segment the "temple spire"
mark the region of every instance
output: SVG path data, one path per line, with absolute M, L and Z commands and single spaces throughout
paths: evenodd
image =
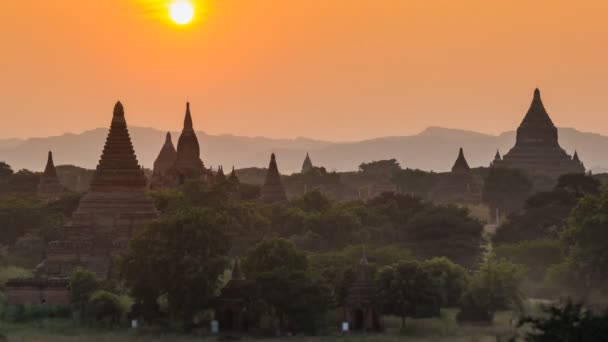
M 90 188 L 91 191 L 106 190 L 111 187 L 121 187 L 133 189 L 142 189 L 147 185 L 147 180 L 137 160 L 126 123 L 124 109 L 121 103 L 118 101 L 114 107 L 111 125 L 100 160 L 92 180 Z
M 283 202 L 287 201 L 287 197 L 281 179 L 280 173 L 279 173 L 275 154 L 271 153 L 271 158 L 266 176 L 265 182 L 261 190 L 261 196 L 260 200 L 265 203 L 270 203 Z
M 313 165 L 309 155 L 309 153 L 307 153 L 304 161 L 302 166 L 301 173 L 306 173 L 311 170 L 313 169 Z
M 498 149 L 497 149 L 494 159 L 494 161 L 500 160 L 502 159 Z
M 191 103 L 187 102 L 186 114 L 185 115 L 184 122 L 183 131 L 193 131 L 193 123 L 190 110 L 190 104 Z
M 229 179 L 230 181 L 238 183 L 239 181 L 238 177 L 235 171 L 235 167 L 233 165 L 232 169 L 231 174 L 230 172 Z
M 464 156 L 463 150 L 462 146 L 459 150 L 459 153 L 457 158 L 452 168 L 452 173 L 457 172 L 455 173 L 462 172 L 469 172 L 470 168 Z
M 58 176 L 57 175 L 53 159 L 53 155 L 51 150 L 48 153 L 46 167 L 45 165 L 44 176 L 47 177 L 52 177 L 56 178 Z
M 580 163 L 580 161 L 577 151 L 575 150 L 572 160 L 576 162 Z

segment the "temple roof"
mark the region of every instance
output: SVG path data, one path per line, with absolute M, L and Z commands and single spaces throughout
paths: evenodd
M 452 172 L 469 172 L 470 168 L 464 156 L 463 149 L 464 148 L 460 148 L 458 156 L 452 168 Z
M 499 151 L 500 150 L 497 150 L 494 158 L 495 162 L 496 160 L 500 160 L 502 159 L 500 154 Z
M 132 145 L 125 118 L 124 109 L 121 103 L 117 102 L 114 108 L 112 122 L 100 160 L 90 186 L 91 192 L 109 187 L 142 188 L 146 186 L 147 181 L 143 172 L 139 165 Z
M 531 125 L 537 127 L 547 126 L 550 127 L 555 127 L 547 112 L 542 101 L 540 91 L 538 88 L 535 88 L 534 94 L 532 102 L 529 109 L 522 122 L 520 126 Z
M 304 161 L 302 166 L 301 173 L 305 173 L 309 171 L 313 168 L 313 165 L 308 153 L 307 153 Z
M 55 165 L 54 166 L 52 151 L 48 151 L 47 161 L 43 175 L 43 177 L 48 178 L 57 178 L 57 175 Z
M 170 132 L 167 132 L 165 142 L 160 151 L 154 163 L 154 173 L 159 173 L 157 172 L 163 173 L 167 171 L 174 163 L 177 157 L 177 153 L 175 148 L 172 142 L 172 138 Z
M 266 176 L 265 182 L 261 190 L 261 201 L 267 203 L 271 203 L 287 201 L 287 197 L 282 183 L 280 173 L 279 173 L 275 155 L 276 154 L 272 153 L 271 158 Z
M 226 179 L 226 177 L 223 171 L 223 166 L 219 165 L 221 166 L 218 166 L 218 170 L 216 176 L 217 180 L 221 181 Z
M 200 148 L 198 140 L 194 131 L 189 102 L 188 101 L 187 105 L 183 129 L 178 141 L 176 161 L 174 167 L 178 169 L 189 169 L 188 176 L 199 176 L 203 173 L 204 165 L 200 157 Z
M 572 158 L 572 160 L 580 163 L 580 160 L 577 152 L 576 149 Z
M 230 181 L 238 183 L 239 181 L 239 179 L 235 171 L 234 165 L 232 168 L 231 174 L 230 172 L 229 179 Z

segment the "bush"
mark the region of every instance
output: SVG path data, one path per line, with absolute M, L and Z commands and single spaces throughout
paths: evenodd
M 69 307 L 52 305 L 42 304 L 44 305 L 8 305 L 3 308 L 0 317 L 4 320 L 11 322 L 25 322 L 49 318 L 66 318 L 70 316 Z
M 497 260 L 494 256 L 490 256 L 489 258 L 475 274 L 470 283 L 469 287 L 463 296 L 460 307 L 460 311 L 457 316 L 458 321 L 464 321 L 485 323 L 489 323 L 493 320 L 494 314 L 497 310 L 514 309 L 521 309 L 523 304 L 523 295 L 521 289 L 521 283 L 523 278 L 524 272 L 521 266 L 502 260 Z
M 119 322 L 121 318 L 126 312 L 120 297 L 114 294 L 104 290 L 98 290 L 91 295 L 86 307 L 86 313 L 85 317 L 90 320 L 101 321 L 110 321 L 111 324 L 115 324 Z
M 9 279 L 22 278 L 26 278 L 31 277 L 32 273 L 28 270 L 23 268 L 12 266 L 7 266 L 9 267 L 0 268 L 0 287 L 4 287 L 4 286 Z

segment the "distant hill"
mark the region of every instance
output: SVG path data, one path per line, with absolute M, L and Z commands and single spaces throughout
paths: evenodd
M 430 127 L 418 134 L 407 136 L 384 137 L 356 142 L 339 143 L 302 138 L 290 139 L 275 139 L 260 137 L 247 137 L 228 135 L 209 135 L 203 132 L 197 132 L 201 147 L 202 158 L 207 166 L 223 165 L 226 171 L 234 165 L 238 168 L 267 166 L 271 152 L 276 152 L 280 170 L 284 173 L 299 172 L 306 153 L 310 152 L 313 164 L 325 166 L 329 170 L 348 171 L 357 170 L 359 163 L 375 160 L 395 158 L 405 167 L 439 171 L 448 171 L 456 158 L 459 147 L 463 147 L 470 166 L 488 166 L 498 148 L 503 155 L 514 145 L 515 135 L 513 130 L 496 136 L 469 131 L 434 127 Z M 78 134 L 66 134 L 49 138 L 13 139 L 0 140 L 0 159 L 10 164 L 15 170 L 23 168 L 38 171 L 44 168 L 48 149 L 53 150 L 56 165 L 70 164 L 88 168 L 94 168 L 102 151 L 108 129 L 99 128 Z M 592 133 L 581 132 L 571 128 L 559 128 L 560 144 L 570 155 L 576 149 L 585 165 L 596 173 L 608 171 L 608 137 Z M 164 140 L 165 132 L 153 128 L 131 127 L 130 131 L 138 159 L 144 167 L 151 168 Z M 178 132 L 172 132 L 174 144 L 177 144 Z

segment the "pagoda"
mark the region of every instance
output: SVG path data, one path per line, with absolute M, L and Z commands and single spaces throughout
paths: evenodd
M 369 264 L 366 256 L 364 254 L 359 263 L 355 280 L 349 289 L 344 305 L 345 307 L 345 321 L 349 323 L 350 328 L 355 331 L 381 331 L 381 324 L 379 312 L 377 310 L 377 304 L 375 300 L 375 289 L 374 282 L 369 269 Z
M 276 154 L 272 153 L 271 158 L 266 176 L 265 181 L 261 189 L 260 202 L 270 204 L 275 203 L 286 202 L 287 198 L 285 190 L 282 183 L 280 173 L 279 173 L 275 155 Z
M 64 188 L 61 184 L 59 180 L 53 160 L 53 156 L 51 151 L 49 151 L 48 154 L 46 166 L 43 174 L 41 175 L 38 187 L 37 194 L 39 198 L 43 200 L 48 202 L 58 200 L 61 196 L 64 190 Z
M 249 295 L 246 281 L 241 269 L 239 258 L 236 257 L 232 271 L 231 278 L 226 284 L 222 290 L 219 296 L 214 302 L 215 312 L 215 316 L 218 321 L 222 331 L 243 331 L 247 330 L 247 307 Z
M 200 157 L 200 146 L 194 130 L 189 101 L 186 107 L 183 129 L 178 141 L 175 162 L 167 172 L 168 184 L 174 186 L 182 186 L 186 181 L 195 180 L 203 180 L 206 175 L 206 171 L 203 163 Z
M 440 180 L 435 191 L 433 192 L 432 196 L 436 200 L 442 202 L 477 202 L 480 198 L 480 192 L 478 187 L 474 180 L 474 176 L 464 154 L 463 148 L 460 148 L 455 162 L 452 167 L 451 172 L 440 175 Z
M 152 188 L 156 188 L 161 186 L 162 180 L 166 175 L 168 171 L 173 165 L 177 158 L 177 153 L 175 148 L 172 142 L 172 138 L 170 132 L 167 132 L 165 141 L 158 156 L 155 161 L 154 164 L 151 186 Z
M 557 178 L 563 174 L 574 173 L 585 173 L 584 165 L 579 160 L 575 160 L 568 155 L 560 146 L 558 142 L 558 131 L 548 114 L 543 104 L 539 89 L 535 89 L 533 99 L 529 109 L 523 120 L 517 130 L 515 146 L 507 153 L 503 156 L 502 160 L 496 160 L 492 163 L 492 167 L 506 167 L 520 169 L 530 174 L 542 174 L 553 178 Z
M 313 169 L 313 165 L 308 153 L 307 153 L 304 161 L 302 166 L 301 173 L 304 174 L 308 172 Z
M 47 258 L 43 271 L 57 276 L 68 276 L 76 265 L 89 269 L 102 277 L 107 276 L 110 269 L 110 257 L 125 248 L 131 237 L 148 223 L 160 217 L 154 202 L 147 192 L 147 181 L 143 171 L 138 163 L 129 134 L 122 104 L 118 102 L 114 108 L 112 122 L 100 160 L 90 185 L 89 191 L 81 200 L 69 223 L 64 227 L 64 240 L 50 242 L 47 251 Z

